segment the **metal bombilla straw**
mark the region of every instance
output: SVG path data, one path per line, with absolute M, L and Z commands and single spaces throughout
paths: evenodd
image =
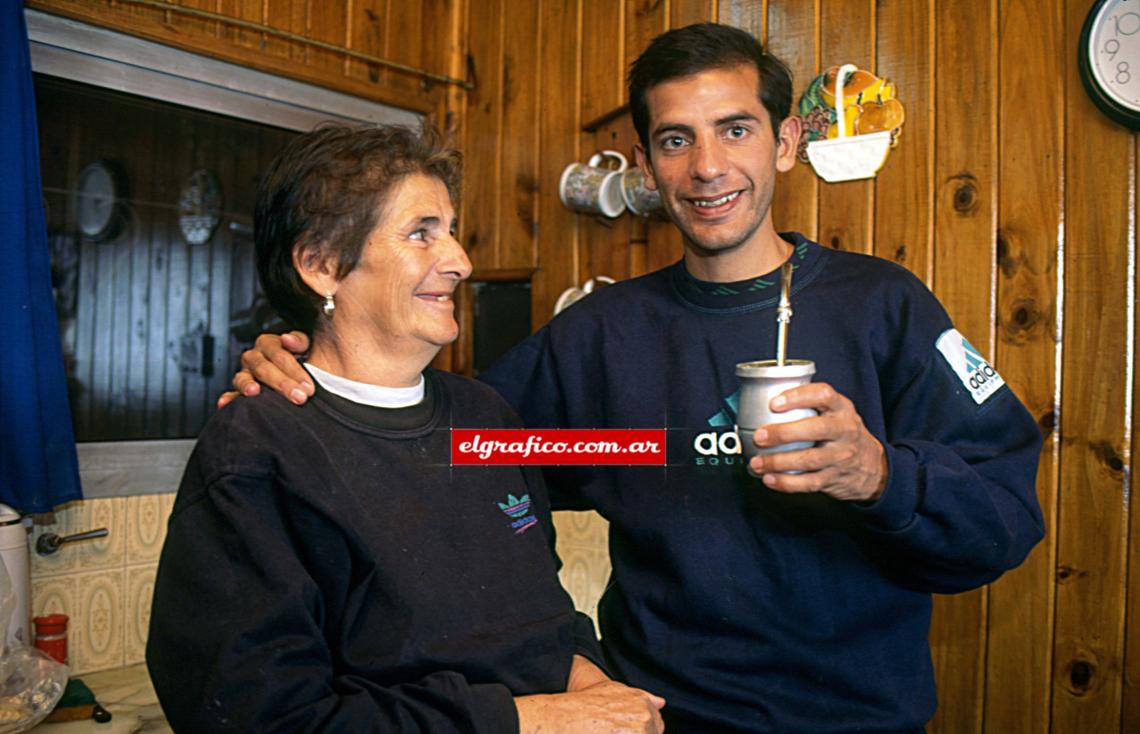
M 790 259 L 781 266 L 781 288 L 777 314 L 778 327 L 777 340 L 777 366 L 785 366 L 786 354 L 787 330 L 793 314 L 790 299 L 791 280 L 793 268 Z

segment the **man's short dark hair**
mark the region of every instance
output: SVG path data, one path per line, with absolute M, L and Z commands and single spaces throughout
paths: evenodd
M 419 173 L 442 180 L 454 202 L 458 197 L 461 178 L 461 160 L 459 152 L 444 145 L 438 132 L 427 124 L 420 130 L 394 125 L 359 128 L 329 124 L 294 138 L 271 164 L 259 183 L 254 214 L 254 235 L 258 273 L 268 301 L 289 324 L 310 333 L 318 321 L 323 294 L 313 293 L 293 266 L 293 249 L 300 246 L 302 258 L 335 259 L 337 279 L 344 277 L 356 267 L 367 238 L 377 224 L 378 217 L 394 187 L 408 175 Z
M 760 81 L 759 97 L 770 117 L 774 135 L 778 138 L 780 125 L 790 112 L 792 100 L 792 78 L 789 69 L 779 58 L 766 52 L 762 44 L 749 33 L 729 26 L 711 23 L 701 23 L 670 30 L 656 37 L 631 66 L 628 75 L 629 99 L 634 125 L 643 146 L 650 152 L 649 127 L 649 113 L 646 97 L 649 90 L 661 83 L 706 71 L 750 64 L 756 68 Z

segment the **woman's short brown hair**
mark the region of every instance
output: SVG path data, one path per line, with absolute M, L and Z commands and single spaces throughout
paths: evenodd
M 314 293 L 303 281 L 293 265 L 293 248 L 302 247 L 301 256 L 335 260 L 337 279 L 347 276 L 357 265 L 366 240 L 377 224 L 377 218 L 393 188 L 406 176 L 418 173 L 437 178 L 445 184 L 453 201 L 458 199 L 461 177 L 461 153 L 444 145 L 440 134 L 428 124 L 420 130 L 402 126 L 353 127 L 328 124 L 293 139 L 271 164 L 259 183 L 254 215 L 254 235 L 258 273 L 266 296 L 278 313 L 294 327 L 310 333 L 316 324 L 324 294 Z

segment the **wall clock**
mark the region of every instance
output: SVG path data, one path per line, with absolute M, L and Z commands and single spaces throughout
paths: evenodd
M 107 161 L 96 161 L 82 169 L 78 177 L 76 210 L 79 229 L 84 236 L 97 241 L 105 241 L 115 238 L 122 223 L 123 189 L 120 177 Z
M 1111 119 L 1134 130 L 1140 129 L 1140 0 L 1098 0 L 1087 15 L 1081 34 L 1078 49 L 1078 66 L 1081 79 L 1093 102 Z

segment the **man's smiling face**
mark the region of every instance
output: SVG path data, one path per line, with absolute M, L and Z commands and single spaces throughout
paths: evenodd
M 688 246 L 706 254 L 737 250 L 749 244 L 764 224 L 770 229 L 770 209 L 776 172 L 789 170 L 795 162 L 795 136 L 785 132 L 790 126 L 782 125 L 779 141 L 773 134 L 770 117 L 760 98 L 759 74 L 751 63 L 724 68 L 716 68 L 661 83 L 648 90 L 646 100 L 649 112 L 649 156 L 639 146 L 637 158 L 649 176 L 648 186 L 660 190 L 664 206 L 685 237 Z

